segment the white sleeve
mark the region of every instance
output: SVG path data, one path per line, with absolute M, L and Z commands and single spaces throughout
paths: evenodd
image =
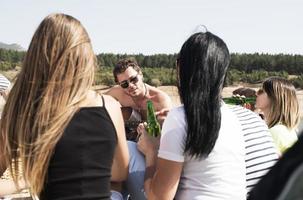
M 184 112 L 183 107 L 178 107 L 171 110 L 168 115 L 164 122 L 162 129 L 162 133 L 160 141 L 160 145 L 158 153 L 158 157 L 161 158 L 172 161 L 180 162 L 184 162 L 184 147 L 186 136 L 186 125 Z

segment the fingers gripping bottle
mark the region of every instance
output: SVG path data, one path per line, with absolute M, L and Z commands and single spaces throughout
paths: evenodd
M 153 104 L 151 100 L 148 100 L 147 103 L 147 131 L 150 136 L 156 137 L 160 135 L 161 133 L 161 128 L 159 123 L 156 118 L 154 110 L 154 108 Z

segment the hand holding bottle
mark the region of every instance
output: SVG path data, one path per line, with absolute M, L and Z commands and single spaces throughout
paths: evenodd
M 153 156 L 151 155 L 157 154 L 157 152 L 159 148 L 160 140 L 160 136 L 156 137 L 151 136 L 147 133 L 146 128 L 147 124 L 145 123 L 140 123 L 138 126 L 137 131 L 139 135 L 138 142 L 137 140 L 137 145 L 138 149 L 146 156 L 147 155 Z

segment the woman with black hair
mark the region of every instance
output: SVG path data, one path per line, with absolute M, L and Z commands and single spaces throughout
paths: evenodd
M 221 99 L 221 94 L 226 73 L 230 60 L 228 48 L 222 39 L 209 32 L 204 33 L 200 32 L 192 35 L 183 45 L 177 61 L 178 81 L 178 88 L 182 105 L 170 111 L 163 125 L 160 146 L 157 139 L 147 135 L 143 123 L 139 126 L 138 130 L 141 134 L 138 144 L 139 150 L 145 155 L 146 165 L 144 188 L 148 199 L 226 199 L 246 199 L 245 154 L 244 142 L 241 125 L 236 115 Z

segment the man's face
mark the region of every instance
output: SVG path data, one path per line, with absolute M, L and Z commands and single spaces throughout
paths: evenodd
M 127 94 L 133 97 L 135 97 L 139 95 L 144 92 L 143 86 L 142 75 L 136 71 L 136 70 L 131 67 L 128 67 L 124 72 L 117 75 L 118 84 L 120 85 Z

